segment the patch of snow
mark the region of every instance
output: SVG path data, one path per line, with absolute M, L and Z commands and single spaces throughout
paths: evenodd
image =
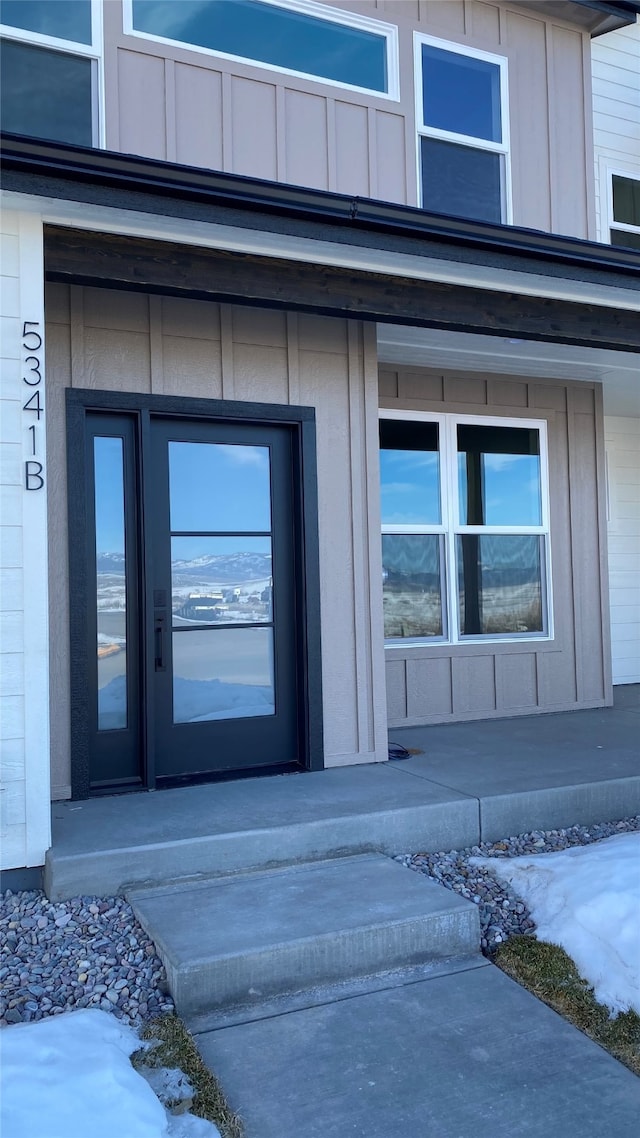
M 188 1114 L 173 1116 L 166 1111 L 146 1081 L 131 1065 L 129 1056 L 142 1045 L 137 1034 L 110 1014 L 96 1009 L 82 1009 L 32 1023 L 9 1026 L 0 1030 L 0 1132 L 3 1138 L 97 1138 L 220 1138 L 218 1129 L 211 1123 Z
M 586 846 L 573 847 L 559 852 L 511 858 L 470 859 L 471 863 L 482 866 L 510 885 L 526 904 L 536 925 L 536 938 L 561 946 L 573 960 L 580 974 L 593 989 L 595 998 L 614 1014 L 632 1009 L 640 1015 L 640 832 L 613 836 Z

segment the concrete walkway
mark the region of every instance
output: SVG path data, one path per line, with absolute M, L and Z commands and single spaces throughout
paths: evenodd
M 481 957 L 429 978 L 413 983 L 398 982 L 381 990 L 336 998 L 284 1014 L 197 1034 L 195 1040 L 207 1064 L 217 1073 L 230 1103 L 244 1118 L 247 1138 L 548 1138 L 637 1138 L 640 1113 L 640 1079 Z

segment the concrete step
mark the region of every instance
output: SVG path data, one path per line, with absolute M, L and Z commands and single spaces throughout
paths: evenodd
M 386 857 L 374 854 L 298 865 L 279 870 L 240 874 L 198 883 L 137 891 L 128 895 L 137 916 L 156 945 L 167 972 L 169 986 L 180 1014 L 201 1015 L 226 1007 L 255 1004 L 278 995 L 310 989 L 318 985 L 443 958 L 478 953 L 480 940 L 479 920 L 476 906 Z
M 46 856 L 44 886 L 50 900 L 61 900 L 77 895 L 112 896 L 138 885 L 162 885 L 177 879 L 213 876 L 373 851 L 393 855 L 410 851 L 460 848 L 477 843 L 479 835 L 479 802 L 464 794 L 402 772 L 399 764 L 376 764 L 329 770 L 92 799 L 84 802 L 54 802 L 52 813 L 53 844 Z

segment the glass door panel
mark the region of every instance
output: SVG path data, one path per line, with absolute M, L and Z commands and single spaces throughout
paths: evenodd
M 275 703 L 272 628 L 234 628 L 194 630 L 187 635 L 173 632 L 173 714 L 175 723 L 271 715 L 275 714 Z
M 295 607 L 296 603 L 291 439 L 286 427 L 158 420 L 152 419 L 153 459 L 153 551 L 150 557 L 153 575 L 154 671 L 155 682 L 157 775 L 168 778 L 204 770 L 259 766 L 298 759 Z
M 206 624 L 251 624 L 272 622 L 272 558 L 270 537 L 247 537 L 240 535 L 232 537 L 171 537 L 172 623 L 174 629 Z
M 126 592 L 124 466 L 124 439 L 115 437 L 94 437 L 94 482 L 96 574 L 98 699 L 98 730 L 127 728 Z

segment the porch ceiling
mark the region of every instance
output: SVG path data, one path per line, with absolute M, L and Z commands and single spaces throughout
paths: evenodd
M 379 362 L 393 365 L 440 367 L 468 372 L 507 374 L 541 378 L 598 382 L 603 384 L 605 415 L 640 417 L 640 361 L 638 355 L 626 352 L 533 340 L 523 340 L 384 323 L 379 323 L 377 333 Z

